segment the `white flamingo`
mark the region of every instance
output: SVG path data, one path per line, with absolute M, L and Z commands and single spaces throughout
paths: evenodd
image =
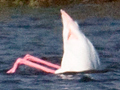
M 57 65 L 52 63 L 35 57 L 28 54 L 23 58 L 18 58 L 11 69 L 6 72 L 9 73 L 14 73 L 18 67 L 18 66 L 22 64 L 38 69 L 48 73 L 56 74 L 68 72 L 80 72 L 92 70 L 98 70 L 100 66 L 99 56 L 98 55 L 93 45 L 92 44 L 79 29 L 77 22 L 76 22 L 63 10 L 61 10 L 61 13 L 63 25 L 63 41 L 64 51 L 61 63 L 61 66 Z M 52 69 L 39 64 L 37 63 L 40 63 L 50 67 L 54 68 L 56 69 Z

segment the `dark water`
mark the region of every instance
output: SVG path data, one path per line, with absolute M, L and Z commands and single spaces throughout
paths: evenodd
M 60 15 L 59 13 L 53 10 L 48 10 L 44 9 L 36 11 L 31 11 L 35 14 L 33 14 L 22 12 L 18 9 L 19 10 L 15 10 L 14 15 L 13 12 L 14 11 L 5 13 L 7 16 L 1 19 L 0 24 L 0 90 L 119 90 L 120 88 L 120 59 L 119 61 L 120 55 L 120 20 L 106 17 L 102 18 L 99 17 L 87 18 L 83 20 L 77 20 L 79 24 L 81 29 L 94 45 L 96 48 L 99 54 L 101 62 L 101 67 L 102 67 L 109 70 L 108 72 L 104 73 L 88 74 L 92 78 L 89 80 L 83 77 L 83 75 L 79 74 L 63 76 L 58 76 L 56 75 L 43 73 L 42 71 L 38 71 L 32 68 L 25 66 L 20 66 L 15 74 L 6 74 L 6 71 L 11 68 L 15 60 L 19 57 L 23 57 L 27 53 L 35 56 L 41 58 L 45 57 L 47 60 L 55 63 L 60 64 L 60 63 L 62 56 L 63 49 L 62 48 L 62 25 Z M 56 12 L 53 15 L 52 12 Z

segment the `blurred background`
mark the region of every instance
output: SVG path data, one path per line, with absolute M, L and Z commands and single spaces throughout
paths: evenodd
M 13 5 L 27 5 L 32 6 L 47 7 L 53 6 L 68 5 L 72 4 L 87 3 L 98 3 L 98 4 L 107 2 L 111 2 L 120 1 L 118 0 L 0 0 L 0 1 L 2 4 Z

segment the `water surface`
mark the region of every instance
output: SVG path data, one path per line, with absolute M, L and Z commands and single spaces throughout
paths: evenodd
M 55 90 L 119 90 L 120 88 L 120 60 L 119 62 L 120 54 L 120 21 L 119 19 L 115 19 L 111 17 L 87 17 L 81 20 L 82 19 L 77 19 L 81 29 L 94 45 L 96 48 L 99 54 L 102 65 L 101 67 L 105 69 L 109 69 L 109 71 L 105 73 L 101 73 L 89 74 L 92 79 L 90 80 L 82 79 L 83 75 L 79 74 L 63 76 L 61 76 L 50 74 L 45 73 L 23 65 L 19 67 L 16 73 L 11 75 L 5 73 L 9 69 L 10 69 L 14 62 L 18 57 L 22 57 L 27 53 L 35 56 L 41 58 L 45 58 L 49 61 L 55 63 L 60 64 L 63 52 L 62 45 L 63 45 L 62 40 L 62 25 L 59 10 L 57 9 L 52 8 L 46 9 L 31 9 L 25 10 L 25 11 L 20 8 L 6 8 L 4 11 L 2 8 L 2 12 L 1 14 L 3 18 L 1 18 L 0 23 L 0 67 L 1 65 L 0 72 L 0 90 Z

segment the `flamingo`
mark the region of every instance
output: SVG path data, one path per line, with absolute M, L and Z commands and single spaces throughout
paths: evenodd
M 99 56 L 93 45 L 89 40 L 82 32 L 79 28 L 79 26 L 76 21 L 73 20 L 65 11 L 61 9 L 61 11 L 60 9 L 62 19 L 63 27 L 63 47 L 64 51 L 63 56 L 61 62 L 61 66 L 52 63 L 38 58 L 28 54 L 24 57 L 22 58 L 18 58 L 15 62 L 13 66 L 10 70 L 7 71 L 7 73 L 15 73 L 18 67 L 22 64 L 35 68 L 39 70 L 41 70 L 48 73 L 57 74 L 69 72 L 80 72 L 92 70 L 98 70 L 100 66 L 100 63 Z M 46 65 L 47 67 L 44 66 Z M 38 64 L 39 63 L 41 64 Z M 44 65 L 41 65 L 42 64 Z

